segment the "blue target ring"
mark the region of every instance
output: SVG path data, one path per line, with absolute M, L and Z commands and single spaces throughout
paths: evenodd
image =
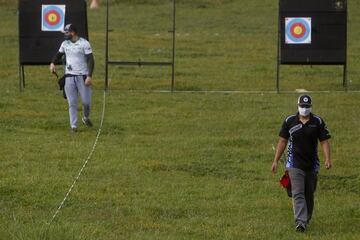
M 64 24 L 65 15 L 63 10 L 57 6 L 53 5 L 52 5 L 45 8 L 42 15 L 43 19 L 43 24 L 47 29 L 54 30 L 61 29 Z M 48 18 L 49 14 L 55 14 L 58 19 L 56 19 L 54 23 L 50 22 Z
M 311 27 L 308 23 L 307 21 L 306 21 L 302 18 L 295 18 L 291 20 L 287 24 L 286 31 L 286 35 L 290 40 L 294 42 L 301 43 L 305 41 L 309 36 L 311 31 Z M 303 31 L 306 31 L 300 36 L 302 37 L 298 37 L 294 34 L 293 29 L 293 27 L 296 25 L 303 26 Z

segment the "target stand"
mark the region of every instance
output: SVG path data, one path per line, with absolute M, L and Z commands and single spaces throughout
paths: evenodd
M 280 65 L 286 64 L 289 65 L 343 65 L 343 85 L 345 92 L 348 88 L 347 79 L 347 0 L 319 0 L 315 1 L 311 0 L 279 0 L 278 37 L 276 90 L 280 92 Z
M 77 26 L 79 36 L 88 39 L 87 13 L 87 9 L 85 0 L 19 0 L 19 86 L 21 92 L 25 86 L 25 65 L 49 65 L 53 57 L 59 49 L 62 42 L 64 40 L 62 31 L 67 23 L 72 23 Z
M 111 65 L 135 66 L 140 66 L 138 67 L 145 66 L 166 66 L 171 67 L 172 72 L 171 77 L 171 92 L 175 91 L 174 90 L 175 80 L 175 53 L 176 31 L 176 0 L 172 0 L 172 14 L 173 20 L 172 18 L 173 23 L 172 28 L 173 29 L 168 32 L 172 33 L 172 56 L 170 61 L 158 62 L 160 61 L 141 61 L 140 59 L 137 61 L 131 61 L 109 60 L 109 31 L 110 33 L 109 26 L 109 2 L 110 1 L 106 0 L 106 37 L 105 42 L 106 40 L 105 47 L 105 90 L 109 89 L 108 88 L 108 66 Z

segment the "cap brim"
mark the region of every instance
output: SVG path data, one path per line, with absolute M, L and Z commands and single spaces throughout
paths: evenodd
M 75 31 L 70 29 L 68 30 L 61 30 L 62 33 L 66 33 L 77 32 Z

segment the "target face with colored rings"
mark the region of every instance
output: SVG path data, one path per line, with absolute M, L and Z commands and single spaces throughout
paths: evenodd
M 65 15 L 65 5 L 42 5 L 42 31 L 62 31 L 64 27 Z
M 285 18 L 285 43 L 288 44 L 311 44 L 311 18 Z

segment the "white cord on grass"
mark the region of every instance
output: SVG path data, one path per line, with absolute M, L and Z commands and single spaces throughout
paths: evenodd
M 209 93 L 210 94 L 260 94 L 262 95 L 279 94 L 277 91 L 273 90 L 275 91 L 268 90 L 270 91 L 252 90 L 173 90 L 175 91 L 167 90 L 148 90 L 141 89 L 137 90 L 118 90 L 118 91 L 134 93 L 184 93 L 184 94 L 188 93 L 192 94 L 196 93 L 205 94 Z M 306 91 L 306 93 L 313 94 L 337 93 L 344 93 L 346 92 L 344 90 L 316 90 L 312 91 Z M 288 90 L 282 90 L 284 91 L 280 91 L 280 94 L 291 94 L 295 93 L 296 94 L 303 93 L 303 92 L 295 90 L 296 91 Z M 346 93 L 352 93 L 359 94 L 360 90 L 347 90 Z M 112 91 L 117 91 L 113 89 Z
M 55 219 L 64 205 L 68 197 L 72 191 L 75 185 L 79 179 L 83 171 L 87 165 L 87 164 L 91 158 L 96 148 L 102 129 L 105 114 L 106 98 L 106 91 L 104 91 L 103 100 L 103 107 L 102 112 L 100 125 L 96 136 L 95 141 L 91 150 L 85 161 L 73 182 L 71 186 L 67 192 L 64 198 L 53 215 L 51 219 L 48 223 L 46 223 L 47 226 L 45 232 L 46 233 L 48 229 Z

